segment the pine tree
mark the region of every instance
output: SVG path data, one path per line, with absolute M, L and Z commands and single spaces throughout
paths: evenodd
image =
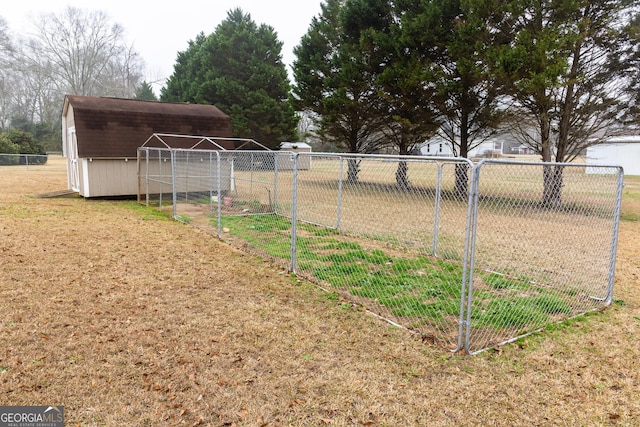
M 300 43 L 294 50 L 296 58 L 293 64 L 293 71 L 296 84 L 293 89 L 295 102 L 298 109 L 309 111 L 319 122 L 319 137 L 324 141 L 335 145 L 342 150 L 352 153 L 372 153 L 379 149 L 386 141 L 382 130 L 385 122 L 379 111 L 380 99 L 375 86 L 375 68 L 372 68 L 361 48 L 360 39 L 363 31 L 373 25 L 374 14 L 345 13 L 346 8 L 344 0 L 329 0 L 321 4 L 321 13 L 313 19 L 308 31 L 302 38 Z M 355 160 L 349 160 L 348 180 L 355 183 L 358 179 L 359 163 Z
M 136 91 L 135 96 L 134 94 L 134 99 L 140 100 L 157 101 L 158 99 L 155 94 L 151 86 L 147 81 L 143 81 Z
M 510 36 L 511 43 L 505 46 L 500 53 L 502 72 L 519 112 L 517 124 L 524 124 L 521 134 L 523 141 L 540 154 L 544 162 L 565 162 L 573 160 L 586 148 L 599 142 L 597 137 L 618 125 L 621 110 L 622 89 L 614 84 L 624 76 L 625 67 L 611 67 L 608 60 L 616 52 L 624 49 L 624 38 L 620 35 L 628 12 L 638 0 L 566 0 L 512 1 L 505 14 L 502 31 Z M 561 206 L 562 166 L 549 166 L 544 169 L 543 205 L 554 208 Z
M 161 99 L 166 100 L 213 104 L 231 117 L 234 136 L 253 139 L 271 148 L 278 148 L 280 142 L 295 139 L 297 118 L 289 99 L 290 84 L 281 54 L 282 44 L 273 28 L 264 24 L 258 26 L 249 15 L 238 8 L 228 12 L 227 18 L 219 24 L 214 33 L 205 37 L 203 33 L 190 43 L 186 51 L 179 53 L 173 74 L 162 91 Z

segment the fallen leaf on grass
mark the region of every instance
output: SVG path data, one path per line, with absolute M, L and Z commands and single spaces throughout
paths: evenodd
M 303 400 L 299 399 L 295 399 L 289 403 L 288 407 L 291 408 L 292 408 L 296 405 L 303 405 L 305 402 Z

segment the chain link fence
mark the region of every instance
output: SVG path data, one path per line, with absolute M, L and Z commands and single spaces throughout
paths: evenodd
M 0 167 L 10 167 L 14 170 L 19 171 L 42 171 L 61 170 L 65 169 L 65 164 L 60 155 L 44 155 L 22 154 L 7 154 L 0 153 Z
M 587 173 L 585 166 L 487 161 L 475 165 L 466 159 L 256 151 L 217 151 L 140 148 L 139 153 L 139 202 L 169 210 L 176 219 L 207 229 L 238 248 L 252 252 L 273 263 L 298 274 L 392 322 L 420 334 L 424 340 L 454 351 L 461 350 L 473 353 L 536 331 L 548 324 L 606 306 L 611 301 L 622 178 L 621 169 L 601 167 L 597 174 Z
M 595 170 L 583 164 L 544 164 L 486 160 L 475 166 L 473 176 L 473 218 L 470 253 L 470 275 L 466 321 L 465 348 L 472 352 L 500 343 L 507 342 L 556 322 L 607 306 L 611 302 L 623 179 L 621 168 L 599 167 Z
M 468 212 L 468 173 L 472 164 L 464 159 L 441 159 L 410 157 L 298 154 L 298 162 L 313 165 L 297 172 L 295 272 L 304 276 L 383 317 L 418 333 L 424 338 L 450 348 L 457 346 L 465 249 L 465 228 Z M 462 169 L 463 183 L 456 189 L 456 168 Z

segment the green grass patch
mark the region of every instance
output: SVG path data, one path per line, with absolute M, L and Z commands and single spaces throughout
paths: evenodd
M 142 216 L 143 220 L 167 220 L 172 218 L 172 214 L 167 211 L 160 211 L 157 207 L 151 206 L 147 206 L 139 203 L 135 201 L 127 201 L 122 203 L 128 209 Z
M 485 326 L 492 326 L 496 328 L 512 328 L 521 329 L 525 327 L 540 327 L 549 323 L 552 315 L 567 315 L 571 313 L 571 309 L 558 295 L 552 294 L 527 297 L 507 298 L 495 298 L 484 304 L 476 299 L 472 313 L 472 319 L 473 325 L 478 327 Z
M 625 213 L 621 213 L 620 218 L 622 221 L 631 222 L 636 222 L 640 221 L 640 214 L 633 212 L 629 212 Z
M 492 288 L 496 290 L 521 289 L 519 290 L 528 289 L 531 287 L 531 283 L 529 279 L 525 278 L 516 278 L 509 276 L 497 273 L 487 273 L 482 275 L 483 282 Z
M 192 220 L 193 218 L 189 216 L 183 215 L 177 215 L 176 220 L 177 220 L 186 224 L 189 224 Z
M 284 259 L 290 259 L 290 236 L 288 233 L 291 227 L 291 221 L 282 217 L 271 215 L 256 215 L 252 216 L 225 216 L 223 220 L 223 226 L 229 229 L 229 233 L 245 240 L 254 247 L 261 249 L 271 256 Z M 212 224 L 216 223 L 218 219 L 211 219 Z M 299 239 L 299 243 L 303 244 L 302 239 Z
M 381 249 L 366 250 L 358 242 L 346 240 L 335 230 L 308 224 L 300 224 L 299 229 L 306 232 L 297 238 L 297 271 L 309 274 L 337 289 L 345 289 L 354 296 L 366 298 L 389 309 L 391 313 L 399 317 L 441 319 L 447 316 L 459 316 L 463 266 L 451 260 L 439 259 L 421 255 L 407 256 L 393 256 Z M 571 310 L 559 295 L 549 292 L 542 294 L 534 289 L 531 280 L 525 277 L 511 276 L 494 273 L 478 272 L 487 288 L 474 290 L 474 303 L 472 311 L 472 319 L 474 327 L 513 328 L 537 327 L 547 324 L 554 315 L 570 314 Z M 289 219 L 271 215 L 240 216 L 223 218 L 223 224 L 232 234 L 245 240 L 251 245 L 274 257 L 290 260 L 291 224 Z M 531 297 L 503 294 L 507 290 L 516 290 L 520 294 L 532 293 Z

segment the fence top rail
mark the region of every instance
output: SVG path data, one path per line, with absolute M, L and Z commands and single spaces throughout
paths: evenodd
M 622 166 L 618 165 L 606 165 L 583 163 L 554 162 L 530 161 L 507 160 L 495 159 L 483 159 L 476 164 L 476 168 L 479 169 L 486 164 L 518 165 L 529 166 L 558 166 L 578 168 L 586 168 L 609 169 L 617 169 L 619 174 L 623 172 Z
M 176 134 L 164 133 L 154 133 L 143 143 L 141 147 L 145 147 L 154 140 L 159 141 L 165 148 L 175 148 L 165 140 L 166 138 L 179 139 L 187 139 L 197 141 L 190 147 L 181 149 L 194 149 L 206 141 L 211 144 L 217 149 L 225 151 L 236 151 L 250 145 L 257 146 L 260 150 L 271 151 L 268 147 L 252 139 L 243 138 L 223 137 L 209 136 Z M 234 142 L 235 148 L 231 150 L 228 150 L 218 143 L 223 141 Z M 157 148 L 155 147 L 147 147 L 150 148 Z
M 15 153 L 4 153 L 0 152 L 0 156 L 13 156 L 32 157 L 46 157 L 50 155 L 50 153 L 44 154 L 35 154 Z
M 322 157 L 327 158 L 334 157 L 344 159 L 361 159 L 384 160 L 407 161 L 418 161 L 422 162 L 427 161 L 441 163 L 465 163 L 473 167 L 473 162 L 467 158 L 457 157 L 427 156 L 403 155 L 370 154 L 348 153 L 334 153 L 312 152 L 291 152 L 291 154 L 301 156 Z M 286 150 L 282 150 L 279 152 L 283 152 Z
M 138 152 L 153 152 L 153 151 L 169 153 L 191 153 L 195 152 L 198 154 L 214 154 L 220 157 L 220 153 L 235 153 L 235 151 L 225 150 L 198 149 L 182 148 L 153 147 L 152 147 L 138 147 Z M 256 152 L 263 153 L 262 151 L 258 151 Z
M 171 138 L 188 139 L 196 141 L 189 149 L 194 149 L 198 146 L 204 142 L 209 142 L 214 146 L 221 150 L 226 150 L 220 144 L 216 143 L 213 137 L 190 135 L 168 134 L 158 133 L 153 133 L 142 145 L 143 148 L 153 140 L 157 140 L 167 148 L 172 148 L 170 144 L 166 142 L 163 138 Z
M 167 152 L 177 150 L 165 147 L 138 147 L 138 150 L 139 152 L 144 151 L 162 151 Z

